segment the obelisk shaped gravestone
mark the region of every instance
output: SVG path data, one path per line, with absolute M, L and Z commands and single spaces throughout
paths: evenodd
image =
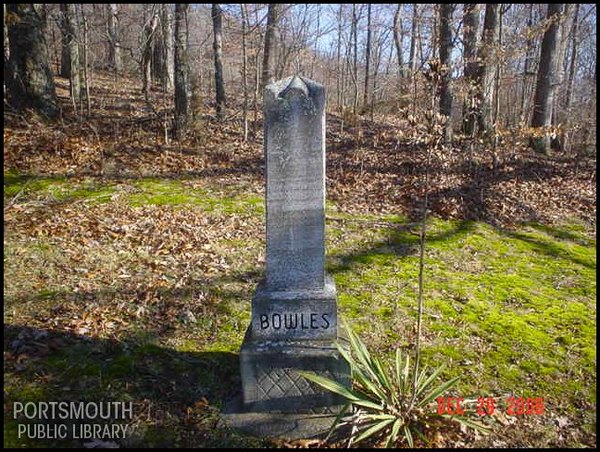
M 293 76 L 266 86 L 264 96 L 264 135 L 266 167 L 266 232 L 267 236 L 266 277 L 257 289 L 252 301 L 252 320 L 240 352 L 244 410 L 258 412 L 303 413 L 318 413 L 329 412 L 340 403 L 337 397 L 300 377 L 298 371 L 312 371 L 348 385 L 349 369 L 335 347 L 337 336 L 337 317 L 336 292 L 333 280 L 325 275 L 325 91 L 322 85 L 302 77 Z

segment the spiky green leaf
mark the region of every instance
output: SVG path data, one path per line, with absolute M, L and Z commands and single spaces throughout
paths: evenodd
M 369 424 L 370 427 L 362 432 L 362 433 L 355 438 L 355 442 L 357 443 L 367 438 L 385 428 L 393 422 L 394 422 L 394 419 L 387 419 L 389 420 L 384 420 L 373 424 Z
M 457 382 L 460 377 L 457 376 L 435 388 L 426 396 L 418 401 L 418 406 L 423 406 L 434 400 L 442 394 L 449 389 Z
M 401 418 L 397 418 L 392 427 L 391 431 L 388 437 L 385 447 L 388 448 L 394 446 L 397 440 L 398 435 L 400 427 L 403 425 L 403 419 Z

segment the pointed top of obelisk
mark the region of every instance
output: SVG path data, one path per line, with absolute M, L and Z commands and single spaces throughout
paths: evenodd
M 265 87 L 265 94 L 267 103 L 278 98 L 287 98 L 292 92 L 301 93 L 308 98 L 319 98 L 323 96 L 324 92 L 324 87 L 319 83 L 300 75 L 292 75 L 274 82 Z
M 289 97 L 292 93 L 294 91 L 302 93 L 307 97 L 309 97 L 309 89 L 303 78 L 297 75 L 294 75 L 289 83 L 286 88 L 279 93 L 279 97 L 285 98 Z

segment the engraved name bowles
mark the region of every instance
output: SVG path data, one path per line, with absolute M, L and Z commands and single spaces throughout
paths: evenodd
M 331 325 L 331 313 L 289 313 L 290 314 L 273 312 L 268 314 L 259 314 L 258 319 L 258 324 L 261 330 L 270 329 L 278 330 L 283 329 L 287 330 L 304 329 L 328 329 Z

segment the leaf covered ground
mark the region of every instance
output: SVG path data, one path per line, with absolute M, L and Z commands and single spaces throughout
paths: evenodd
M 66 108 L 63 122 L 49 124 L 33 115 L 4 114 L 4 296 L 5 446 L 52 444 L 18 438 L 11 412 L 12 401 L 59 400 L 132 400 L 135 404 L 134 433 L 120 447 L 234 446 L 251 447 L 287 446 L 275 440 L 250 438 L 230 431 L 219 422 L 220 404 L 239 388 L 238 351 L 250 319 L 250 299 L 264 269 L 263 151 L 259 123 L 251 140 L 243 143 L 239 116 L 218 124 L 207 107 L 193 124 L 193 131 L 182 143 L 165 142 L 162 126 L 163 111 L 145 104 L 131 81 L 116 83 L 108 76 L 98 76 L 94 81 L 92 118 L 78 121 L 68 109 L 65 79 L 56 79 Z M 430 365 L 449 364 L 443 377 L 462 376 L 456 395 L 469 398 L 496 396 L 502 409 L 487 419 L 495 434 L 481 438 L 458 429 L 432 435 L 432 445 L 440 447 L 595 446 L 596 323 L 595 158 L 583 156 L 538 156 L 520 145 L 519 137 L 505 136 L 505 144 L 494 151 L 466 140 L 432 155 L 425 271 L 424 361 Z M 351 123 L 331 113 L 327 118 L 327 263 L 339 290 L 339 310 L 375 351 L 387 355 L 396 347 L 413 352 L 418 268 L 418 224 L 425 185 L 424 128 L 391 117 Z M 546 399 L 548 411 L 542 416 L 505 416 L 506 398 L 512 394 Z M 288 447 L 313 447 L 325 444 L 310 442 L 287 443 Z M 76 440 L 55 445 L 82 446 Z M 154 105 L 162 105 L 158 91 Z

